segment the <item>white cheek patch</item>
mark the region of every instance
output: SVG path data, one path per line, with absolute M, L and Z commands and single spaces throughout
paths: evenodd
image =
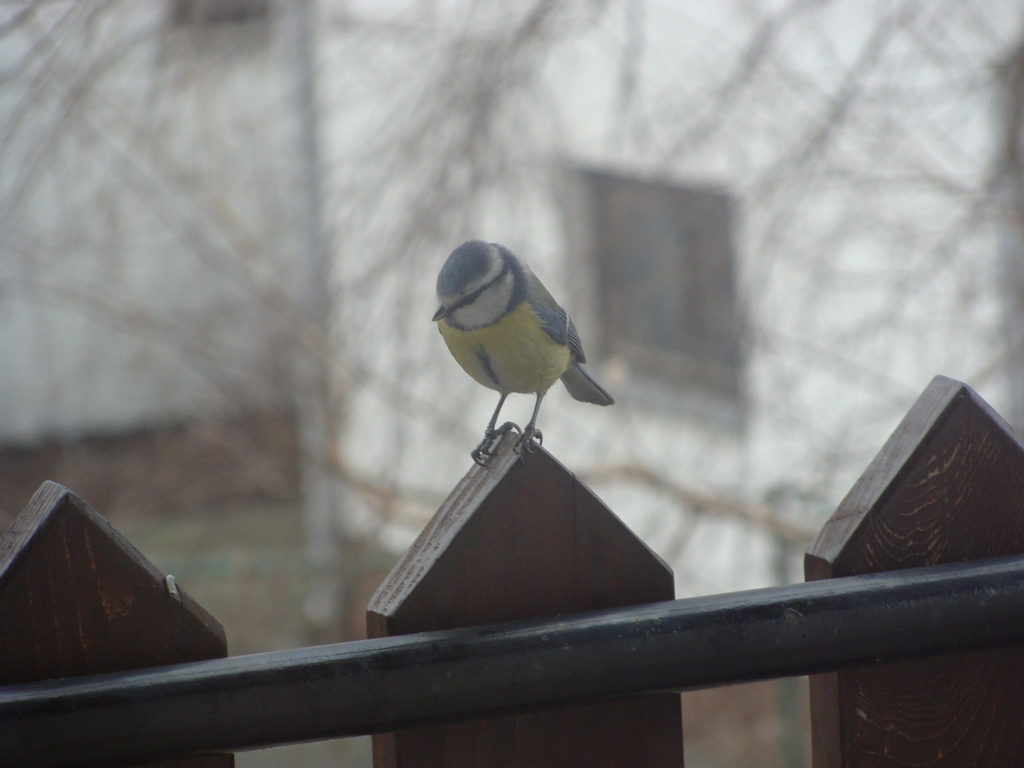
M 484 327 L 495 323 L 505 315 L 512 295 L 513 285 L 513 277 L 510 273 L 493 286 L 482 293 L 474 302 L 456 310 L 451 314 L 451 318 L 458 327 L 468 330 Z

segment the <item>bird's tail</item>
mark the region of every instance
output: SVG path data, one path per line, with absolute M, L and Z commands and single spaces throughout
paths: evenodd
M 560 378 L 571 396 L 576 400 L 603 406 L 613 405 L 614 400 L 590 375 L 580 364 L 574 361 Z

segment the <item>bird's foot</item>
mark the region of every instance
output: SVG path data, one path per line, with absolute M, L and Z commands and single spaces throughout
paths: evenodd
M 541 431 L 534 426 L 528 425 L 522 433 L 513 450 L 524 458 L 527 453 L 532 452 L 534 445 L 541 446 L 543 442 L 543 436 Z
M 491 450 L 497 439 L 506 433 L 513 430 L 518 432 L 522 432 L 521 428 L 513 422 L 507 422 L 495 429 L 488 429 L 485 433 L 484 438 L 481 442 L 471 453 L 474 462 L 481 466 L 486 466 L 488 460 L 492 454 Z

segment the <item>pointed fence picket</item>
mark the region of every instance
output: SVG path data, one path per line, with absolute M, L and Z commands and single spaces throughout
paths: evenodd
M 805 575 L 809 581 L 1024 554 L 1024 447 L 1001 417 L 968 386 L 950 379 L 936 376 L 809 547 L 805 560 Z M 816 675 L 811 677 L 812 745 L 814 768 L 857 768 L 861 766 L 1024 766 L 1024 646 L 1011 646 Z
M 228 648 L 222 626 L 173 582 L 158 571 L 138 551 L 87 504 L 57 483 L 45 482 L 0 540 L 0 685 L 123 671 L 225 657 Z M 235 764 L 232 754 L 220 754 L 147 764 L 147 768 L 230 768 Z M 42 751 L 49 747 L 45 742 L 36 746 Z M 52 733 L 51 741 L 59 739 L 59 733 Z
M 573 475 L 545 451 L 537 449 L 522 460 L 513 450 L 517 434 L 505 435 L 488 467 L 473 467 L 372 597 L 366 615 L 371 638 L 560 615 L 669 600 L 675 596 L 672 571 Z M 682 721 L 679 695 L 658 693 L 640 697 L 411 729 L 373 736 L 376 768 L 443 766 L 530 766 L 605 765 L 659 768 L 682 765 Z

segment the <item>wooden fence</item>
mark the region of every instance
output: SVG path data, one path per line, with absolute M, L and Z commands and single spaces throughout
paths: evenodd
M 162 760 L 161 766 L 232 766 L 232 750 L 373 732 L 375 766 L 682 766 L 683 727 L 677 690 L 810 673 L 813 759 L 816 768 L 875 766 L 1022 766 L 1024 755 L 1024 449 L 997 414 L 965 385 L 939 377 L 931 383 L 808 549 L 805 584 L 674 601 L 671 571 L 568 471 L 542 449 L 520 462 L 506 441 L 488 468 L 473 467 L 378 590 L 367 609 L 370 640 L 229 658 L 220 625 L 83 502 L 55 483 L 45 483 L 0 542 L 0 766 L 124 765 Z

